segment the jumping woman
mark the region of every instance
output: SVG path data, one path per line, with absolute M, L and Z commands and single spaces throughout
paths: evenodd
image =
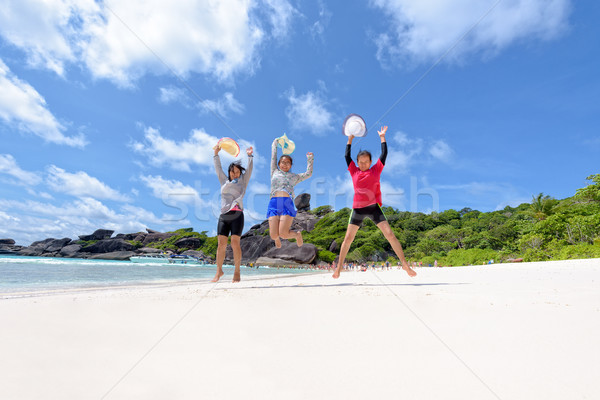
M 217 263 L 217 272 L 212 282 L 217 282 L 224 273 L 222 267 L 225 257 L 226 250 L 228 242 L 228 237 L 231 233 L 231 245 L 233 252 L 235 269 L 234 270 L 233 282 L 240 282 L 240 277 L 241 251 L 240 240 L 244 225 L 243 200 L 247 185 L 252 173 L 253 167 L 253 148 L 249 147 L 246 151 L 248 158 L 247 170 L 243 168 L 240 162 L 232 162 L 229 166 L 227 176 L 222 169 L 220 158 L 218 154 L 221 149 L 218 145 L 214 147 L 214 162 L 215 168 L 221 187 L 221 214 L 219 218 L 217 230 L 218 238 L 218 244 L 216 261 Z
M 339 278 L 347 253 L 364 218 L 370 218 L 381 231 L 402 263 L 403 268 L 411 277 L 416 276 L 416 272 L 410 268 L 406 260 L 400 243 L 391 228 L 381 208 L 380 176 L 384 166 L 387 155 L 387 147 L 385 136 L 388 127 L 384 125 L 378 133 L 381 141 L 381 154 L 375 165 L 371 167 L 372 161 L 370 152 L 364 150 L 359 152 L 357 156 L 358 168 L 351 157 L 351 146 L 354 136 L 349 136 L 345 153 L 345 157 L 353 183 L 354 191 L 353 208 L 344 240 L 341 247 L 338 263 L 332 278 Z
M 269 223 L 270 236 L 274 241 L 277 248 L 281 248 L 281 242 L 280 238 L 287 239 L 295 238 L 299 248 L 303 243 L 302 233 L 289 230 L 297 213 L 294 204 L 294 193 L 293 189 L 295 185 L 307 179 L 312 175 L 314 155 L 311 152 L 307 153 L 307 168 L 306 172 L 298 174 L 290 172 L 293 162 L 291 156 L 283 154 L 277 163 L 277 147 L 278 137 L 272 142 L 271 173 L 271 190 L 270 194 L 271 198 L 268 207 L 267 216 Z

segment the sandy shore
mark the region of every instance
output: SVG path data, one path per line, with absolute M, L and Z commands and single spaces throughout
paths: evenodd
M 0 399 L 446 399 L 594 399 L 600 391 L 600 259 L 588 260 L 449 268 L 419 268 L 417 278 L 409 278 L 403 271 L 345 272 L 339 280 L 332 280 L 329 273 L 270 279 L 245 280 L 235 285 L 227 274 L 219 284 L 210 283 L 76 292 L 0 300 Z

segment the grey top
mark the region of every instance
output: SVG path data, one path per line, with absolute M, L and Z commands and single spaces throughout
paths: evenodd
M 293 200 L 294 198 L 294 191 L 293 189 L 296 184 L 309 178 L 313 172 L 313 166 L 314 156 L 312 155 L 307 156 L 307 168 L 306 172 L 298 174 L 290 172 L 285 172 L 280 170 L 277 165 L 277 139 L 275 139 L 272 144 L 271 169 L 271 188 L 270 197 L 273 197 L 277 191 L 284 191 L 288 193 Z
M 221 213 L 223 214 L 228 212 L 237 205 L 241 209 L 243 210 L 243 197 L 246 191 L 247 185 L 252 173 L 253 167 L 253 156 L 248 156 L 248 164 L 245 173 L 241 174 L 239 178 L 233 181 L 230 181 L 228 176 L 223 170 L 221 164 L 220 157 L 215 154 L 214 160 L 215 169 L 221 186 Z

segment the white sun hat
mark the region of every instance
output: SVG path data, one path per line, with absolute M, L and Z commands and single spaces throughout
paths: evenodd
M 356 114 L 350 114 L 345 118 L 342 129 L 342 133 L 347 136 L 364 137 L 367 133 L 367 129 L 366 124 L 364 120 L 360 115 Z

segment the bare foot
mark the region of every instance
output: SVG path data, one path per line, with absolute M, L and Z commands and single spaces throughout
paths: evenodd
M 224 274 L 225 273 L 221 270 L 217 270 L 217 272 L 215 276 L 212 281 L 213 282 L 218 282 L 221 276 L 222 277 Z
M 303 245 L 303 239 L 301 231 L 298 231 L 297 234 L 296 243 L 297 241 L 297 246 L 300 247 Z
M 274 240 L 276 248 L 281 248 L 282 244 L 281 246 L 281 242 L 279 238 L 278 238 Z
M 234 272 L 233 278 L 232 282 L 237 283 L 235 282 L 240 282 L 241 278 L 240 276 L 240 272 L 238 271 L 236 272 Z
M 340 275 L 341 271 L 341 268 L 339 268 L 335 267 L 336 265 L 335 261 L 333 264 L 334 268 L 335 268 L 334 272 L 332 276 L 334 279 L 338 279 Z
M 407 273 L 409 276 L 413 277 L 417 275 L 418 274 L 407 265 L 406 265 L 402 267 Z

